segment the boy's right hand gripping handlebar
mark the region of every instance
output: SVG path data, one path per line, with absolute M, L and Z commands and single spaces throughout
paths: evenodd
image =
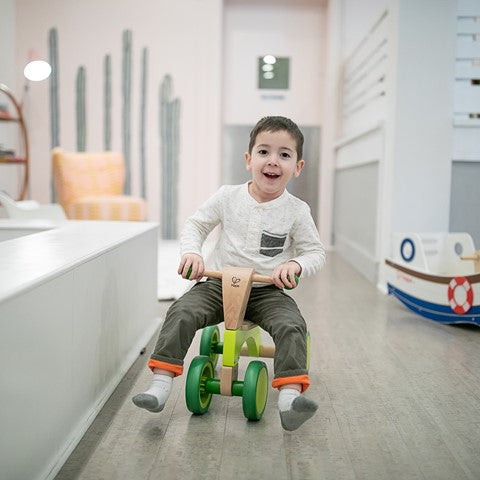
M 264 275 L 257 274 L 253 274 L 252 279 L 253 282 L 265 283 L 270 284 L 275 284 L 272 278 L 268 276 Z M 218 271 L 204 270 L 203 275 L 205 277 L 215 278 L 218 279 L 222 279 L 222 272 Z M 192 271 L 192 267 L 190 267 L 185 278 L 189 279 Z M 298 287 L 299 277 L 295 274 L 295 281 Z M 290 290 L 293 288 L 285 286 L 285 289 Z

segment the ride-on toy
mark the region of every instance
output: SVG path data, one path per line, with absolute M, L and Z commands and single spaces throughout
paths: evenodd
M 189 368 L 186 383 L 186 403 L 188 410 L 195 414 L 204 414 L 209 408 L 213 394 L 242 397 L 243 413 L 248 420 L 260 420 L 265 410 L 268 392 L 268 374 L 266 364 L 262 361 L 255 360 L 248 364 L 243 382 L 238 380 L 238 364 L 240 356 L 262 357 L 273 358 L 275 353 L 274 345 L 261 345 L 261 331 L 259 326 L 243 318 L 253 282 L 274 283 L 270 277 L 253 273 L 254 269 L 248 268 L 226 267 L 222 272 L 212 271 L 205 271 L 203 276 L 222 279 L 224 319 L 225 326 L 224 341 L 220 341 L 220 332 L 217 325 L 203 328 L 200 345 L 200 355 L 193 359 Z M 222 354 L 222 364 L 219 378 L 215 378 L 215 368 L 220 354 Z M 307 332 L 307 370 L 310 356 L 310 336 Z

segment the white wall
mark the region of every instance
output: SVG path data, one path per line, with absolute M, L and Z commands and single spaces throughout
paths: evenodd
M 325 11 L 320 2 L 310 2 L 306 4 L 302 2 L 281 3 L 264 1 L 252 2 L 232 1 L 226 3 L 224 23 L 224 99 L 223 118 L 224 124 L 253 125 L 264 115 L 281 115 L 291 117 L 298 125 L 321 125 L 322 100 L 321 96 L 324 83 L 325 65 Z M 259 90 L 257 83 L 258 58 L 266 54 L 272 54 L 277 56 L 290 58 L 290 86 L 288 90 Z M 261 99 L 264 94 L 282 95 L 282 99 Z
M 394 122 L 395 134 L 393 185 L 392 231 L 448 231 L 449 225 L 453 124 L 453 88 L 456 35 L 456 0 L 441 1 L 431 0 L 404 0 L 398 2 L 398 18 L 399 32 L 398 39 L 395 114 Z
M 328 17 L 337 23 L 329 23 L 329 30 L 342 29 L 340 45 L 335 52 L 337 61 L 329 65 L 329 76 L 334 72 L 343 86 L 338 101 L 339 126 L 336 131 L 337 143 L 334 147 L 334 168 L 337 174 L 345 176 L 341 169 L 350 169 L 348 188 L 342 188 L 343 182 L 336 182 L 334 217 L 339 217 L 336 223 L 335 240 L 346 257 L 373 281 L 383 281 L 383 262 L 388 253 L 393 231 L 448 231 L 450 207 L 454 65 L 456 34 L 456 0 L 437 1 L 433 0 L 369 0 L 362 3 L 351 0 L 339 0 L 333 4 L 338 14 Z M 354 198 L 362 198 L 369 209 L 363 213 L 370 223 L 369 227 L 350 236 L 346 227 L 356 222 L 357 214 L 352 203 Z M 368 170 L 370 177 L 362 179 L 359 175 L 365 173 L 364 169 L 356 168 L 363 162 L 375 162 L 376 167 Z M 377 203 L 371 201 L 371 188 L 365 191 L 365 185 L 372 184 L 374 179 L 377 187 Z M 370 231 L 373 227 L 377 231 L 372 242 Z M 381 16 L 383 8 L 388 12 Z M 363 94 L 365 101 L 360 103 Z
M 59 52 L 60 137 L 61 145 L 67 149 L 75 149 L 75 80 L 78 66 L 86 66 L 87 83 L 87 150 L 102 149 L 103 121 L 103 57 L 108 53 L 112 55 L 113 105 L 113 125 L 112 140 L 114 149 L 121 150 L 121 97 L 122 31 L 129 28 L 132 32 L 132 193 L 139 194 L 138 171 L 135 167 L 138 157 L 139 101 L 141 52 L 143 47 L 149 48 L 149 66 L 147 120 L 148 194 L 150 219 L 157 220 L 159 216 L 159 179 L 158 90 L 163 76 L 169 72 L 173 77 L 175 95 L 181 99 L 180 144 L 180 200 L 178 220 L 181 227 L 185 217 L 193 212 L 196 206 L 218 187 L 220 179 L 220 130 L 221 126 L 220 95 L 221 88 L 222 0 L 185 0 L 178 2 L 163 0 L 110 0 L 95 1 L 55 0 L 37 2 L 18 0 L 16 4 L 17 60 L 19 64 L 26 59 L 29 49 L 33 47 L 44 57 L 48 56 L 48 30 L 57 27 Z M 29 99 L 29 119 L 32 159 L 31 193 L 36 200 L 45 201 L 49 200 L 50 184 L 49 81 L 31 85 Z M 19 89 L 24 80 L 18 70 L 16 85 Z

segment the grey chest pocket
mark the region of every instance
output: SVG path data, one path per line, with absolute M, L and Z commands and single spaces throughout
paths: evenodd
M 270 257 L 273 257 L 283 252 L 283 248 L 288 234 L 276 234 L 265 231 L 263 231 L 261 237 L 260 254 Z

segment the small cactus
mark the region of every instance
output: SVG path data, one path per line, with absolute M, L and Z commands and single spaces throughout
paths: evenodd
M 109 151 L 111 150 L 112 116 L 112 92 L 111 67 L 111 55 L 107 54 L 104 58 L 104 150 Z
M 50 77 L 49 90 L 50 88 L 50 127 L 51 147 L 52 149 L 60 145 L 59 136 L 59 112 L 58 89 L 58 76 L 59 72 L 58 63 L 58 37 L 56 28 L 51 28 L 49 31 L 49 60 L 52 70 Z M 55 203 L 56 197 L 53 179 L 53 175 L 52 175 L 50 187 L 51 193 L 51 201 Z
M 172 99 L 173 82 L 171 75 L 165 75 L 160 88 L 160 139 L 161 151 L 160 149 L 162 180 L 161 178 L 162 191 L 161 193 L 162 197 L 160 203 L 162 207 L 161 216 L 161 230 L 163 239 L 177 239 L 178 188 L 179 134 L 180 99 Z
M 82 66 L 78 68 L 76 82 L 76 108 L 77 130 L 77 151 L 85 151 L 86 147 L 86 98 L 85 94 L 86 86 L 86 74 L 85 67 Z
M 132 34 L 130 30 L 124 30 L 122 39 L 123 43 L 122 48 L 123 53 L 122 66 L 122 89 L 123 97 L 122 120 L 123 142 L 123 152 L 125 160 L 125 185 L 124 190 L 127 195 L 131 193 L 131 107 L 131 74 L 132 52 Z

